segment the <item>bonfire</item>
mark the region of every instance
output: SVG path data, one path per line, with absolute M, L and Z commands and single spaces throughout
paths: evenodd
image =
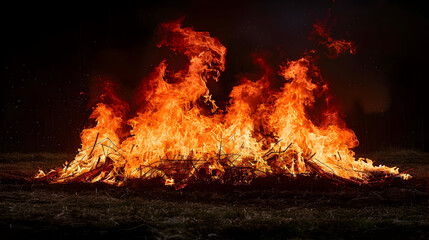
M 82 130 L 81 136 L 82 145 L 73 161 L 67 162 L 61 167 L 47 172 L 40 170 L 34 179 L 54 183 L 85 182 L 102 182 L 119 186 L 136 179 L 142 180 L 160 178 L 165 184 L 181 188 L 193 182 L 214 182 L 240 184 L 249 184 L 256 178 L 278 175 L 288 176 L 292 178 L 302 175 L 315 175 L 341 182 L 363 184 L 393 178 L 409 179 L 411 175 L 401 172 L 396 167 L 375 166 L 370 159 L 363 158 L 355 159 L 353 150 L 359 143 L 353 131 L 347 127 L 336 108 L 330 104 L 331 97 L 328 84 L 322 77 L 316 65 L 316 50 L 307 51 L 300 59 L 286 61 L 276 70 L 283 80 L 281 89 L 272 88 L 272 75 L 269 69 L 258 81 L 242 78 L 240 84 L 231 89 L 229 104 L 221 111 L 212 98 L 206 83 L 210 81 L 218 81 L 221 73 L 225 70 L 227 50 L 219 41 L 208 33 L 181 26 L 181 19 L 159 25 L 162 37 L 158 46 L 168 47 L 177 53 L 185 55 L 189 62 L 185 68 L 177 71 L 170 70 L 167 61 L 163 60 L 141 84 L 136 102 L 139 107 L 135 114 L 130 114 L 128 104 L 115 94 L 113 85 L 107 81 L 104 85 L 105 92 L 90 117 L 96 121 L 96 126 Z M 315 25 L 315 32 L 332 57 L 345 52 L 355 53 L 353 42 L 333 39 L 323 26 Z M 307 113 L 314 107 L 316 100 L 323 102 L 324 109 L 315 119 Z M 255 62 L 266 68 L 263 58 L 258 58 Z

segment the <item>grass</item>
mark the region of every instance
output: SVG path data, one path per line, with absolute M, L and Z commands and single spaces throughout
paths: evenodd
M 372 153 L 370 158 L 375 159 L 376 163 L 399 166 L 403 169 L 417 167 L 413 174 L 414 178 L 409 181 L 393 181 L 382 185 L 372 186 L 340 186 L 318 179 L 300 179 L 282 183 L 265 182 L 258 185 L 242 187 L 211 185 L 192 186 L 183 190 L 177 191 L 156 184 L 150 185 L 132 184 L 127 187 L 118 188 L 99 184 L 35 184 L 22 180 L 36 173 L 37 167 L 47 169 L 59 166 L 65 161 L 74 158 L 70 155 L 45 153 L 31 154 L 0 154 L 0 230 L 2 239 L 31 238 L 60 239 L 199 239 L 336 239 L 388 238 L 393 239 L 427 239 L 429 235 L 429 223 L 428 154 L 414 151 L 395 151 Z
M 381 164 L 389 166 L 398 166 L 401 172 L 406 170 L 413 169 L 410 173 L 414 176 L 419 177 L 429 177 L 429 153 L 421 152 L 415 150 L 405 149 L 387 149 L 389 150 L 380 151 L 368 154 L 364 156 L 357 156 L 360 157 L 366 157 L 375 161 L 374 164 L 377 165 Z

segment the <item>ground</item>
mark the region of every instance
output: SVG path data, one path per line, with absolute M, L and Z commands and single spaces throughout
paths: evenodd
M 337 185 L 323 179 L 312 178 L 286 179 L 267 179 L 261 180 L 250 186 L 196 185 L 180 190 L 175 190 L 162 186 L 157 181 L 131 184 L 126 187 L 115 187 L 102 184 L 46 184 L 28 181 L 37 171 L 38 167 L 45 169 L 61 166 L 64 161 L 72 159 L 73 155 L 65 154 L 41 153 L 26 154 L 18 153 L 0 153 L 0 230 L 2 239 L 22 238 L 29 239 L 39 238 L 50 239 L 210 239 L 363 239 L 367 238 L 398 239 L 429 239 L 429 154 L 407 150 L 389 150 L 366 155 L 380 164 L 398 166 L 402 170 L 411 169 L 412 179 L 407 181 L 394 180 L 372 185 L 354 186 Z

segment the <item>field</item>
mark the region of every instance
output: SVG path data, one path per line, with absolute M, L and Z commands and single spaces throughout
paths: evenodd
M 366 155 L 380 164 L 399 167 L 403 170 L 411 169 L 412 179 L 407 181 L 394 180 L 374 185 L 354 186 L 336 185 L 326 180 L 304 177 L 292 180 L 286 179 L 263 179 L 249 186 L 196 185 L 177 191 L 163 186 L 155 180 L 150 182 L 137 182 L 121 188 L 98 184 L 50 184 L 32 183 L 27 180 L 36 173 L 38 167 L 45 169 L 61 166 L 64 161 L 72 159 L 73 155 L 46 153 L 23 154 L 19 153 L 0 153 L 0 235 L 2 239 L 32 239 L 36 238 L 53 239 L 236 239 L 309 239 L 317 238 L 326 239 L 429 239 L 429 154 L 410 150 L 390 150 Z

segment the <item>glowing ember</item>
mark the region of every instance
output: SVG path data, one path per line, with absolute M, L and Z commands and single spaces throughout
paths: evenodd
M 197 32 L 190 28 L 182 28 L 180 20 L 160 25 L 165 36 L 158 46 L 167 46 L 190 59 L 187 67 L 172 74 L 167 74 L 167 61 L 162 61 L 141 85 L 138 100 L 141 106 L 135 117 L 126 120 L 128 105 L 116 96 L 110 83 L 106 82 L 104 98 L 110 101 L 96 105 L 91 116 L 98 123 L 95 127 L 83 130 L 81 134 L 82 147 L 73 161 L 48 173 L 40 171 L 36 178 L 56 183 L 77 181 L 82 182 L 103 182 L 120 185 L 131 179 L 147 179 L 161 176 L 167 185 L 184 186 L 191 181 L 217 181 L 224 182 L 234 178 L 235 183 L 249 183 L 253 178 L 277 174 L 296 176 L 300 174 L 316 174 L 338 180 L 362 183 L 394 176 L 406 179 L 411 176 L 399 173 L 397 168 L 373 165 L 370 159 L 354 159 L 354 152 L 350 150 L 359 144 L 353 131 L 347 128 L 336 110 L 329 106 L 316 125 L 307 112 L 315 103 L 316 97 L 327 96 L 328 89 L 312 59 L 313 52 L 295 61 L 289 61 L 280 67 L 279 73 L 284 79 L 283 87 L 279 90 L 271 88 L 268 73 L 256 82 L 245 79 L 231 91 L 229 104 L 224 112 L 218 111 L 206 85 L 207 80 L 217 80 L 225 67 L 226 47 L 206 32 Z M 325 40 L 324 44 L 335 54 L 345 51 L 354 51 L 350 42 L 333 40 L 324 29 L 316 25 L 316 30 Z M 127 124 L 131 127 L 130 131 L 125 130 Z

